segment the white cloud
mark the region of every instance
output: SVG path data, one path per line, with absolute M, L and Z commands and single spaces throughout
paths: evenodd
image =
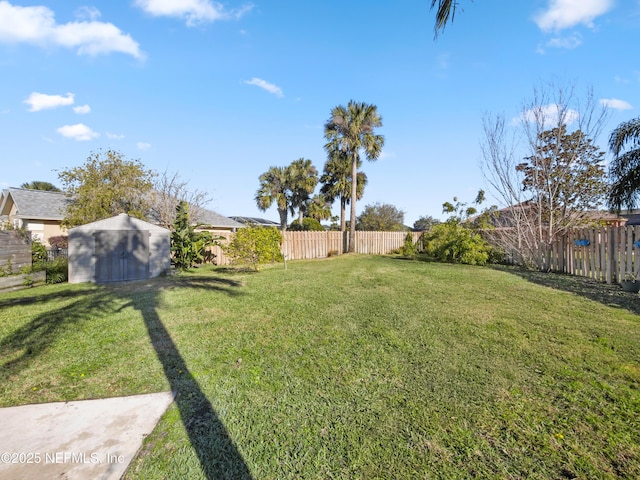
M 117 140 L 121 140 L 125 138 L 126 137 L 122 134 L 116 134 L 108 132 L 106 132 L 106 135 L 108 139 Z
M 57 24 L 54 17 L 54 12 L 45 6 L 24 7 L 11 5 L 8 1 L 1 0 L 0 5 L 0 43 L 26 43 L 44 47 L 54 45 L 77 49 L 77 54 L 93 56 L 115 52 L 125 53 L 139 59 L 144 58 L 138 43 L 111 23 L 107 23 L 95 21 L 79 21 L 62 24 Z M 99 12 L 91 8 L 88 15 L 95 19 Z
M 151 144 L 144 142 L 137 142 L 137 144 L 136 145 L 139 150 L 147 150 L 151 148 Z
M 74 112 L 78 114 L 88 114 L 91 110 L 90 106 L 86 104 L 85 105 L 81 105 L 79 106 L 73 107 Z
M 548 9 L 536 16 L 534 20 L 540 29 L 546 32 L 551 31 L 559 31 L 564 29 L 573 27 L 579 24 L 583 24 L 589 27 L 593 27 L 593 22 L 595 18 L 605 13 L 611 9 L 613 5 L 613 0 L 550 0 Z
M 135 0 L 134 4 L 150 15 L 157 16 L 164 16 L 182 18 L 186 20 L 187 26 L 192 26 L 204 23 L 241 17 L 253 8 L 251 4 L 241 7 L 240 9 L 227 11 L 224 6 L 214 1 L 206 0 Z
M 99 137 L 99 134 L 95 132 L 89 127 L 83 124 L 79 123 L 74 125 L 66 125 L 61 127 L 56 130 L 61 135 L 67 138 L 75 139 L 77 141 L 87 141 Z
M 30 105 L 29 111 L 34 112 L 46 109 L 56 108 L 62 106 L 72 105 L 74 102 L 74 93 L 67 93 L 66 96 L 56 95 L 49 95 L 36 92 L 33 92 L 23 103 Z
M 582 44 L 582 37 L 579 33 L 575 32 L 573 34 L 567 37 L 559 37 L 553 38 L 546 42 L 545 46 L 556 48 L 570 49 L 574 49 Z
M 612 98 L 610 99 L 600 99 L 600 104 L 608 108 L 619 110 L 628 110 L 633 108 L 631 104 L 623 100 Z
M 243 83 L 256 86 L 265 90 L 268 92 L 273 94 L 279 97 L 285 97 L 281 89 L 275 85 L 268 82 L 259 78 L 254 77 L 251 80 L 245 81 Z
M 579 115 L 577 111 L 569 108 L 561 108 L 556 104 L 546 104 L 548 105 L 541 106 L 527 110 L 518 117 L 513 119 L 511 123 L 515 125 L 522 122 L 527 123 L 541 123 L 544 128 L 552 128 L 561 123 L 565 125 L 570 125 L 578 121 Z
M 98 19 L 101 15 L 101 13 L 96 7 L 83 6 L 78 8 L 75 12 L 75 16 L 80 19 L 86 19 L 92 21 Z

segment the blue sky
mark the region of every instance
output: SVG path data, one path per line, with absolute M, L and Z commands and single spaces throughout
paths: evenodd
M 591 86 L 598 100 L 610 106 L 610 119 L 597 143 L 605 150 L 608 133 L 620 122 L 640 116 L 640 0 L 462 0 L 454 21 L 434 42 L 433 17 L 428 0 L 384 1 L 235 1 L 218 3 L 207 0 L 49 1 L 0 0 L 0 187 L 16 186 L 34 179 L 58 184 L 57 171 L 83 164 L 91 152 L 112 148 L 154 170 L 178 172 L 192 187 L 212 193 L 210 208 L 224 215 L 258 215 L 277 220 L 276 210 L 260 213 L 253 200 L 260 175 L 271 166 L 284 166 L 299 158 L 309 158 L 321 172 L 325 160 L 323 128 L 332 107 L 354 100 L 375 104 L 383 118 L 384 152 L 379 160 L 362 164 L 370 180 L 357 211 L 374 202 L 390 203 L 404 211 L 408 226 L 423 214 L 442 218 L 441 205 L 455 196 L 470 202 L 485 184 L 479 168 L 483 115 L 489 112 L 516 119 L 536 86 L 552 81 L 562 85 L 574 84 L 578 95 Z

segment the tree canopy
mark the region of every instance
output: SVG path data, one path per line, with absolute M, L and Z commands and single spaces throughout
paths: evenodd
M 126 160 L 123 154 L 112 149 L 91 153 L 84 165 L 62 171 L 58 174 L 64 191 L 71 199 L 63 223 L 67 228 L 88 223 L 110 217 L 122 213 L 126 213 L 141 219 L 146 219 L 146 215 L 149 210 L 150 195 L 154 173 L 146 169 L 139 160 Z
M 366 205 L 362 213 L 357 218 L 357 230 L 368 231 L 403 231 L 407 229 L 404 223 L 404 212 L 398 209 L 394 205 L 383 203 L 376 203 L 374 204 Z
M 27 189 L 35 190 L 46 191 L 60 192 L 62 190 L 49 182 L 44 181 L 40 181 L 34 180 L 36 181 L 27 182 L 20 185 L 20 188 Z
M 614 157 L 610 165 L 609 173 L 611 180 L 611 187 L 608 199 L 609 207 L 613 210 L 618 212 L 624 207 L 631 209 L 635 208 L 638 204 L 640 192 L 640 117 L 622 123 L 611 133 L 609 141 L 609 148 Z

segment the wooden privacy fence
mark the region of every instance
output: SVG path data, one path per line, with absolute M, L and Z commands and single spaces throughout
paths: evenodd
M 549 256 L 550 266 L 552 270 L 563 272 L 574 275 L 583 276 L 609 283 L 619 282 L 629 275 L 637 276 L 640 281 L 640 227 L 602 227 L 574 229 L 562 238 L 553 243 Z
M 343 243 L 348 236 L 348 232 L 343 233 L 338 231 L 308 232 L 286 231 L 283 235 L 284 239 L 282 251 L 287 260 L 311 259 L 322 258 L 343 253 Z M 402 247 L 408 232 L 371 232 L 357 231 L 355 239 L 355 253 L 366 254 L 387 254 L 394 250 Z M 230 259 L 225 255 L 223 249 L 219 246 L 213 246 L 210 251 L 215 255 L 214 262 L 218 265 L 226 265 L 230 263 Z M 230 241 L 234 234 L 230 232 L 216 233 L 226 238 L 221 242 Z M 422 232 L 412 232 L 414 243 L 421 241 Z

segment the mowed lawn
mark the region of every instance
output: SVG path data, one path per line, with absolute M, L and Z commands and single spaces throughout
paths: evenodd
M 437 264 L 386 257 L 343 256 L 319 261 L 300 261 L 266 268 L 258 274 L 212 269 L 118 286 L 61 285 L 0 294 L 0 406 L 114 396 L 173 390 L 178 396 L 129 469 L 127 479 L 230 478 L 280 479 L 531 478 L 640 478 L 640 319 L 634 306 L 640 299 L 611 288 L 598 298 L 540 285 L 510 270 Z M 579 280 L 555 275 L 557 285 Z M 591 282 L 584 292 L 600 288 Z

